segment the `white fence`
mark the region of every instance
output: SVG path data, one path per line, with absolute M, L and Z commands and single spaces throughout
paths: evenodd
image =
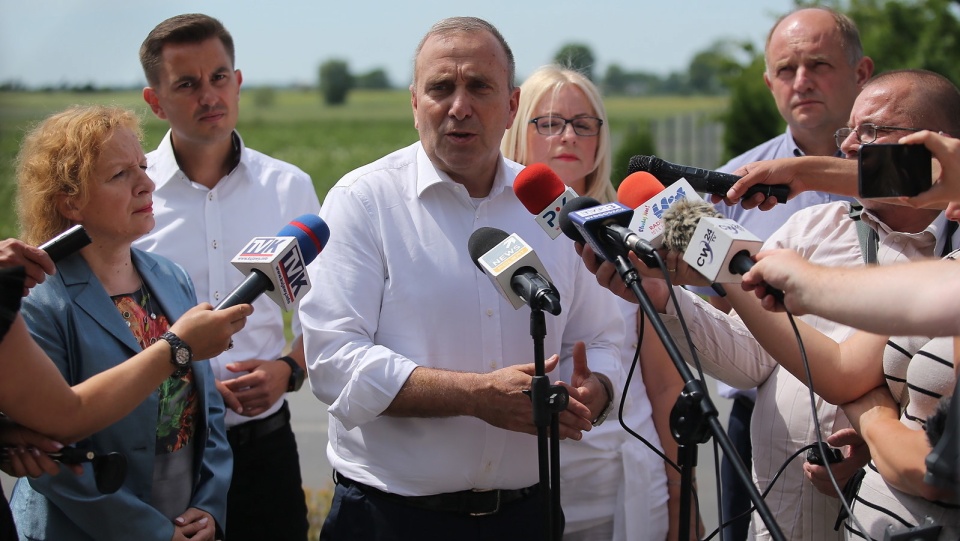
M 722 164 L 722 145 L 723 125 L 717 120 L 715 115 L 704 113 L 696 113 L 651 121 L 651 127 L 655 142 L 658 157 L 674 163 L 709 169 L 714 169 Z

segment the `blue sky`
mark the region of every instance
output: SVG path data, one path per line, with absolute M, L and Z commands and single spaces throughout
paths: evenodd
M 135 0 L 0 0 L 0 81 L 16 80 L 31 86 L 60 84 L 137 85 L 144 84 L 136 53 L 145 35 L 160 21 L 175 14 L 199 11 L 219 18 L 233 34 L 237 47 L 237 66 L 243 70 L 245 84 L 315 83 L 318 64 L 333 57 L 346 60 L 354 74 L 378 68 L 386 69 L 393 85 L 409 85 L 413 48 L 432 23 L 451 15 L 471 15 L 485 18 L 499 28 L 515 52 L 519 79 L 546 63 L 564 43 L 579 42 L 591 46 L 597 61 L 596 71 L 601 75 L 609 64 L 617 63 L 627 70 L 641 70 L 662 74 L 685 69 L 693 55 L 722 37 L 749 41 L 761 46 L 774 19 L 793 7 L 793 0 L 665 0 L 661 1 L 553 0 L 485 0 L 472 4 L 446 1 L 274 0 L 259 2 L 232 0 L 139 2 Z

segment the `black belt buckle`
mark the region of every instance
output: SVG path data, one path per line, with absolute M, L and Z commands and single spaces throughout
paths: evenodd
M 267 417 L 260 419 L 252 420 L 242 424 L 232 427 L 227 430 L 227 437 L 228 441 L 232 447 L 241 447 L 272 433 L 289 423 L 290 416 L 288 403 L 284 401 L 283 405 L 275 412 Z
M 479 517 L 496 514 L 500 511 L 501 503 L 501 491 L 497 489 L 472 489 L 472 492 L 476 494 L 483 494 L 491 492 L 495 493 L 493 510 L 481 511 L 468 512 L 468 516 Z

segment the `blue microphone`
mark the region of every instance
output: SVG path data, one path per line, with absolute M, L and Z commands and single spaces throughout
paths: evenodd
M 559 217 L 561 229 L 566 236 L 582 244 L 588 243 L 597 255 L 605 260 L 613 262 L 619 257 L 626 257 L 628 251 L 633 251 L 649 266 L 656 265 L 654 255 L 655 250 L 650 243 L 644 240 L 628 227 L 634 214 L 633 210 L 619 202 L 601 204 L 595 199 L 588 197 L 578 197 L 568 202 L 562 209 Z
M 224 299 L 214 310 L 221 310 L 238 304 L 251 303 L 265 291 L 283 310 L 291 310 L 311 287 L 305 267 L 315 259 L 329 239 L 329 228 L 319 216 L 305 213 L 284 226 L 275 237 L 254 237 L 230 262 L 241 272 L 247 274 L 247 278 Z

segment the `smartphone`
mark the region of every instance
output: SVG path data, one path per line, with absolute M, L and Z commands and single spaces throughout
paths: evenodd
M 815 465 L 825 465 L 820 454 L 818 446 L 813 448 L 809 449 L 806 456 L 806 461 Z M 839 449 L 827 447 L 827 459 L 829 463 L 837 463 L 842 461 L 843 457 L 842 453 Z
M 915 196 L 931 188 L 932 179 L 930 151 L 924 145 L 882 144 L 875 143 L 861 145 L 858 152 L 859 172 L 859 195 L 863 198 L 871 198 Z

